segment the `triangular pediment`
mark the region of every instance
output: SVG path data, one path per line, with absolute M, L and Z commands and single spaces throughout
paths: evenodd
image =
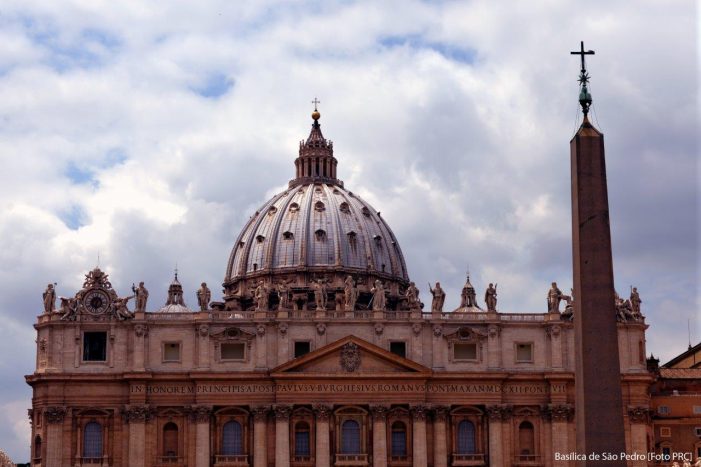
M 429 375 L 432 371 L 423 365 L 397 355 L 355 336 L 350 335 L 329 344 L 305 355 L 285 363 L 271 370 L 272 375 L 305 374 L 362 375 L 368 375 L 410 373 L 416 375 Z

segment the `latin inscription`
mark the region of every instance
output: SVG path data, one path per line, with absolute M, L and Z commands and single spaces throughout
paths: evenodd
M 137 384 L 131 386 L 131 393 L 135 394 L 144 393 L 151 395 L 223 394 L 258 394 L 319 393 L 420 393 L 443 394 L 501 394 L 546 395 L 552 393 L 564 393 L 568 390 L 566 384 L 548 386 L 544 384 L 491 384 L 469 383 L 460 384 L 454 383 L 304 383 L 251 384 L 242 383 L 238 384 L 166 384 L 149 386 Z

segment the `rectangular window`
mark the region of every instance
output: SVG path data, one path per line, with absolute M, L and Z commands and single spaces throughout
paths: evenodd
M 83 361 L 87 361 L 102 362 L 106 361 L 107 332 L 84 332 L 83 337 Z
M 311 350 L 311 343 L 308 341 L 298 341 L 294 342 L 294 358 L 297 358 L 309 353 Z
M 701 415 L 701 406 L 695 406 L 697 405 L 693 406 L 693 414 L 697 415 Z
M 395 342 L 390 342 L 390 352 L 395 354 L 401 357 L 406 358 L 406 343 L 402 341 L 399 341 Z
M 695 426 L 695 434 L 697 437 L 701 437 L 701 427 L 697 426 L 696 428 Z
M 516 343 L 516 362 L 533 362 L 533 343 Z
M 477 345 L 474 343 L 453 343 L 453 356 L 455 361 L 477 361 Z
M 180 343 L 167 342 L 163 344 L 163 362 L 180 362 Z
M 221 346 L 221 360 L 244 360 L 245 356 L 245 343 L 222 343 Z
M 660 405 L 657 410 L 659 415 L 660 414 L 663 415 L 667 415 L 671 413 L 670 407 L 668 406 Z
M 660 430 L 660 437 L 671 437 L 671 428 L 669 427 L 661 427 Z
M 671 448 L 669 447 L 663 447 L 662 450 L 663 458 L 664 460 L 668 460 L 671 459 Z

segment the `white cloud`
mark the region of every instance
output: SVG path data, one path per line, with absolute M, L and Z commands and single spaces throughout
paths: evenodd
M 47 282 L 59 282 L 59 295 L 72 293 L 99 256 L 118 290 L 125 293 L 134 281 L 146 280 L 153 306 L 162 301 L 176 261 L 191 304 L 198 282 L 221 283 L 231 245 L 247 217 L 292 176 L 298 141 L 308 135 L 312 97 L 320 97 L 324 135 L 334 140 L 340 177 L 385 216 L 401 243 L 413 279 L 419 285 L 440 280 L 448 292 L 447 306 L 456 306 L 468 264 L 478 290 L 490 282 L 499 282 L 501 310 L 541 312 L 549 282 L 556 279 L 564 291 L 571 286 L 569 143 L 575 124 L 578 62 L 568 54 L 582 40 L 597 53 L 590 61 L 596 118 L 606 134 L 615 264 L 620 292 L 631 283 L 639 285 L 649 319 L 648 350 L 666 359 L 685 349 L 686 318 L 697 318 L 697 340 L 700 330 L 698 287 L 698 187 L 695 23 L 692 2 L 665 3 L 645 1 L 634 8 L 622 1 L 579 4 L 564 2 L 306 2 L 100 2 L 14 1 L 3 5 L 0 66 L 0 315 L 25 331 L 7 335 L 6 345 L 26 348 L 30 358 L 4 368 L 3 407 L 29 407 L 28 390 L 21 377 L 33 366 L 33 321 L 41 306 L 40 295 Z M 16 457 L 27 456 L 28 438 L 16 445 L 19 433 L 0 431 L 0 442 Z M 218 99 L 197 94 L 214 78 L 232 83 Z M 15 426 L 17 409 L 2 409 L 0 425 Z

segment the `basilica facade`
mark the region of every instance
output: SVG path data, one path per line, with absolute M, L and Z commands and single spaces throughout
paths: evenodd
M 538 313 L 513 313 L 498 309 L 496 288 L 491 285 L 480 299 L 468 276 L 459 309 L 443 310 L 444 293 L 438 283 L 421 297 L 410 276 L 397 238 L 379 212 L 339 181 L 333 145 L 322 134 L 316 109 L 309 137 L 300 143 L 294 176 L 287 189 L 270 199 L 252 216 L 234 242 L 225 271 L 223 296 L 215 301 L 207 284 L 185 296 L 176 274 L 170 286 L 166 304 L 151 304 L 145 284 L 131 289 L 110 283 L 107 272 L 96 269 L 87 274 L 83 288 L 54 305 L 58 291 L 49 286 L 44 295 L 44 312 L 38 316 L 36 371 L 25 379 L 32 388 L 32 465 L 53 467 L 104 466 L 256 467 L 405 466 L 573 466 L 567 456 L 575 451 L 574 339 L 572 299 L 551 284 L 547 308 Z M 645 362 L 645 321 L 634 298 L 619 305 L 618 342 L 627 450 L 644 454 L 652 449 L 649 414 L 651 377 Z

